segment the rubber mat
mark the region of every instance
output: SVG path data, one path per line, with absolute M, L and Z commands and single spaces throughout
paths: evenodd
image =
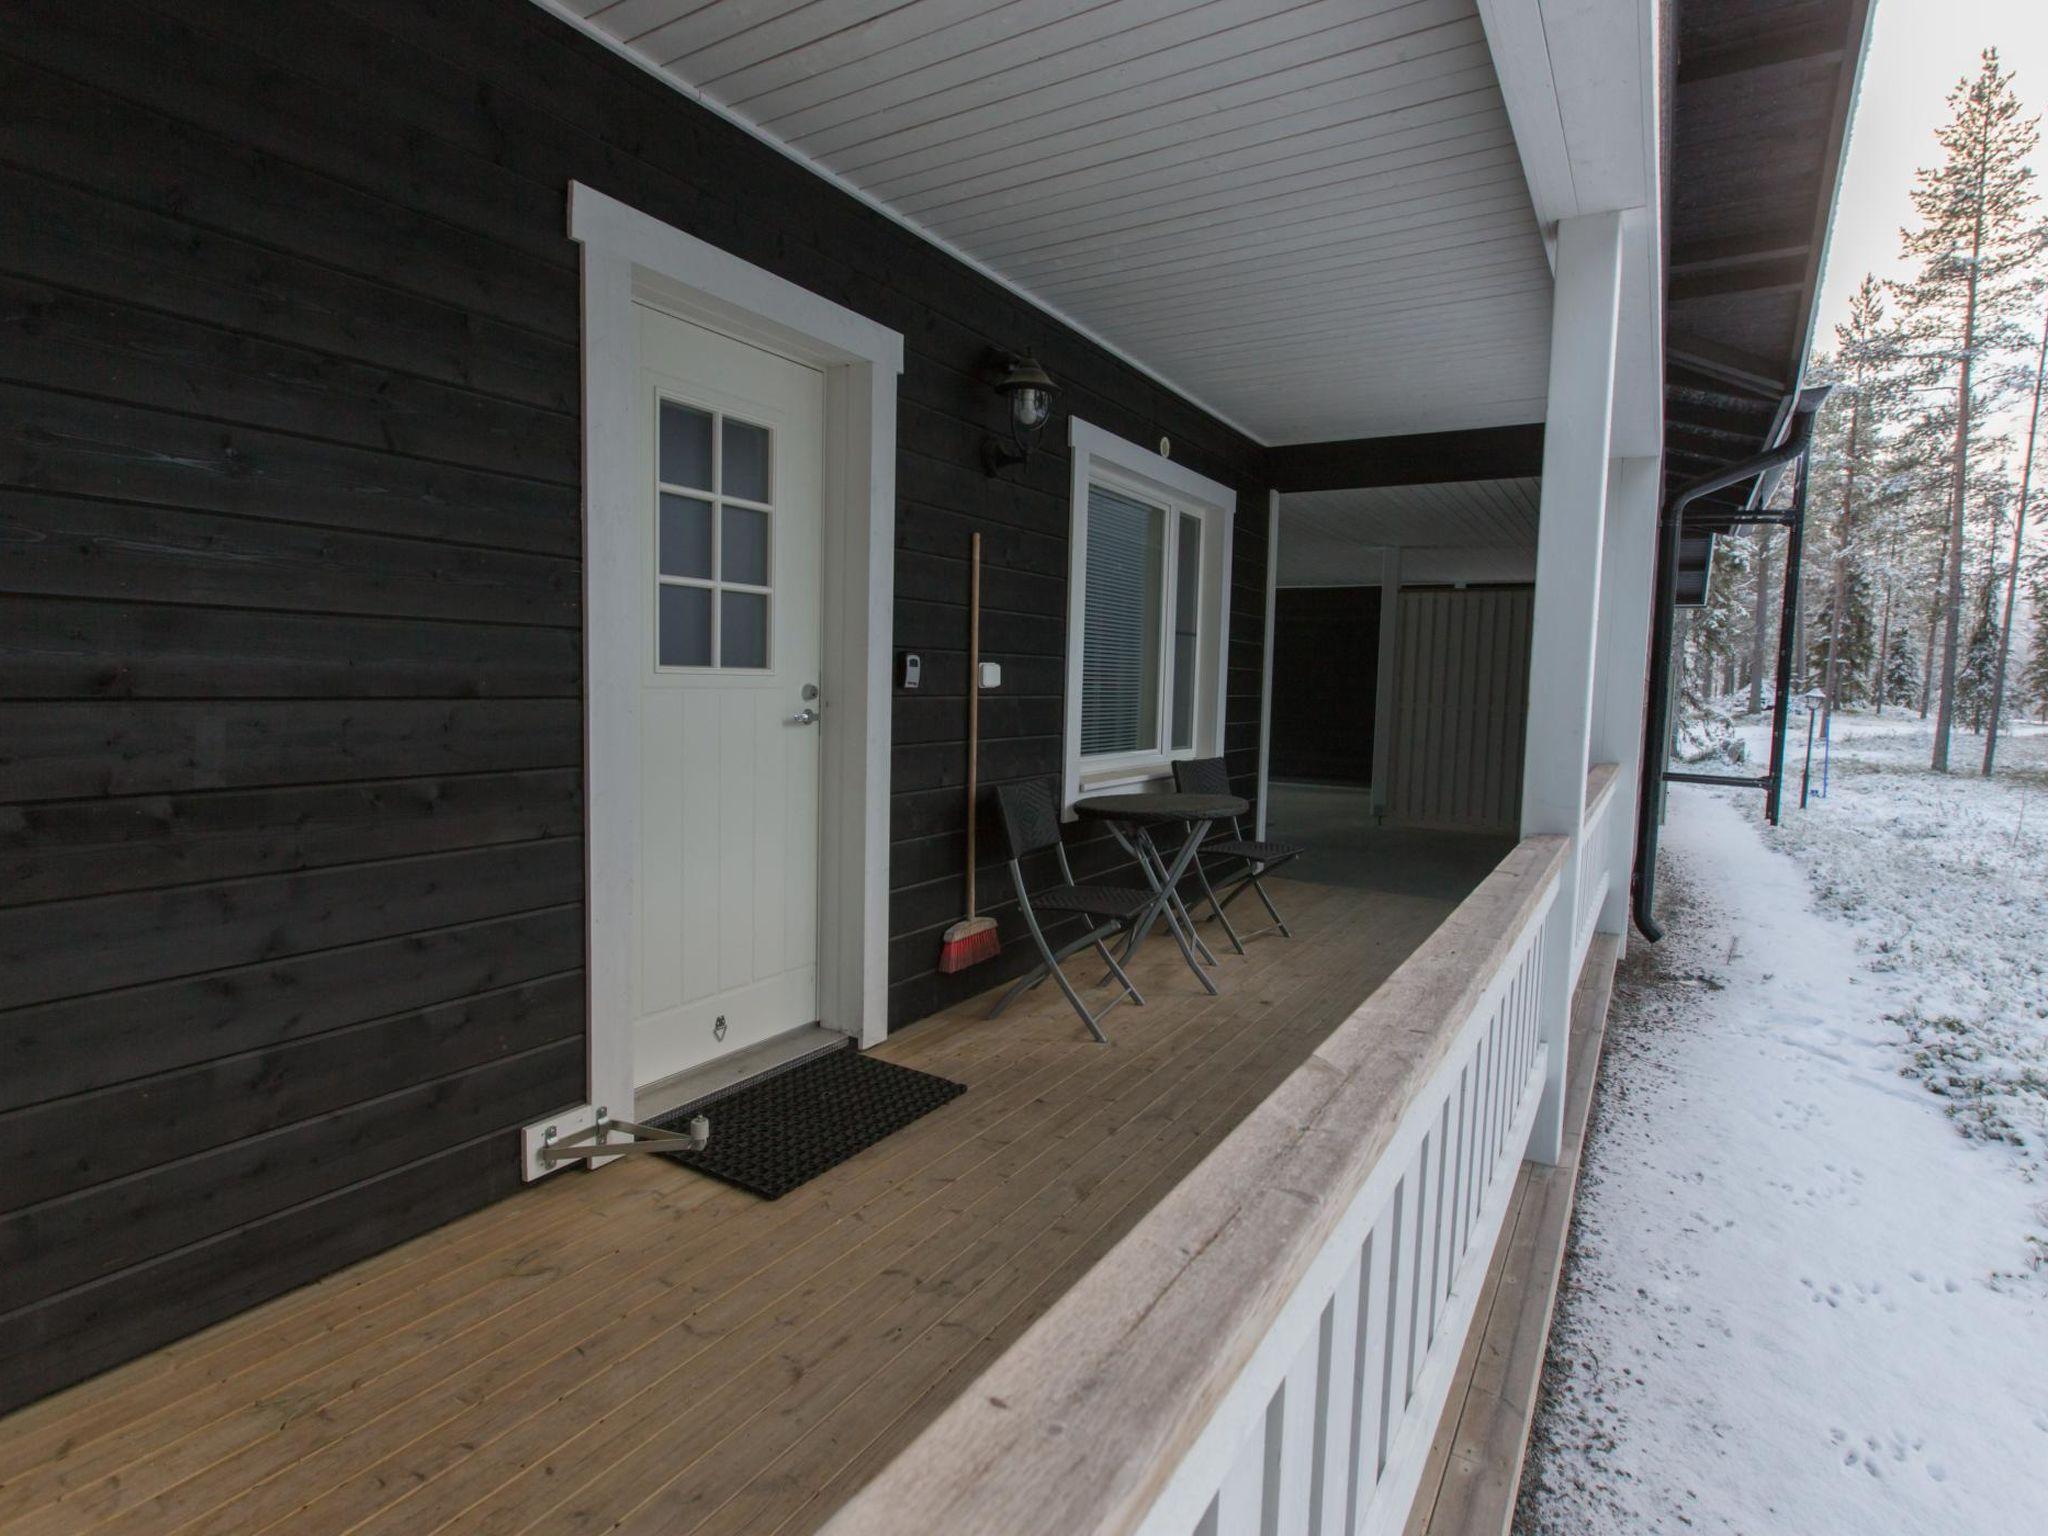
M 794 1190 L 966 1091 L 965 1085 L 885 1061 L 848 1046 L 649 1120 L 653 1128 L 680 1129 L 697 1113 L 709 1117 L 711 1140 L 703 1151 L 665 1154 L 681 1164 L 771 1200 Z

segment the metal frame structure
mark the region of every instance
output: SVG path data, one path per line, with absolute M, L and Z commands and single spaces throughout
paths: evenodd
M 1796 643 L 1796 615 L 1800 589 L 1810 444 L 1820 409 L 1830 392 L 1828 385 L 1801 389 L 1793 405 L 1782 443 L 1762 454 L 1689 482 L 1668 499 L 1659 531 L 1656 599 L 1653 603 L 1649 677 L 1632 898 L 1635 926 L 1653 943 L 1665 932 L 1654 916 L 1655 865 L 1666 785 L 1680 783 L 1764 789 L 1767 819 L 1774 825 L 1780 820 L 1789 693 Z M 1758 776 L 1681 772 L 1669 768 L 1674 635 L 1680 548 L 1687 509 L 1706 496 L 1788 468 L 1794 476 L 1790 508 L 1775 512 L 1752 505 L 1724 519 L 1726 529 L 1772 523 L 1788 528 L 1772 708 L 1772 745 L 1768 773 Z

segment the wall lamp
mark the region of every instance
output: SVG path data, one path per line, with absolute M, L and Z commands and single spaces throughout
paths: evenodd
M 1035 359 L 1027 355 L 993 354 L 989 365 L 995 391 L 1006 399 L 1009 413 L 1009 441 L 993 437 L 985 438 L 982 455 L 985 471 L 992 476 L 1011 466 L 1027 462 L 1035 442 L 1050 416 L 1056 385 Z

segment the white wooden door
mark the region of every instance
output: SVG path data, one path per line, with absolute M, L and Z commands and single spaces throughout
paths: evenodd
M 636 1085 L 655 1082 L 817 1019 L 818 784 L 823 703 L 818 698 L 824 377 L 818 370 L 640 305 L 646 560 L 636 599 L 642 606 L 645 664 L 640 683 L 640 826 L 635 905 L 634 1074 Z

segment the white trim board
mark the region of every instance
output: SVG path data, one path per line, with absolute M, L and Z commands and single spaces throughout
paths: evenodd
M 1103 793 L 1136 786 L 1167 773 L 1171 755 L 1146 757 L 1119 774 L 1116 762 L 1106 766 L 1109 776 L 1081 787 L 1081 680 L 1087 549 L 1085 511 L 1091 481 L 1100 465 L 1109 478 L 1135 482 L 1202 516 L 1205 529 L 1214 532 L 1217 559 L 1212 566 L 1205 556 L 1202 578 L 1204 616 L 1199 667 L 1211 684 L 1197 714 L 1194 747 L 1180 756 L 1212 756 L 1222 754 L 1227 714 L 1228 646 L 1236 493 L 1233 489 L 1077 417 L 1070 417 L 1070 527 L 1065 669 L 1066 690 L 1062 794 L 1063 809 L 1084 793 Z
M 1256 787 L 1257 799 L 1254 836 L 1261 840 L 1267 839 L 1270 772 L 1271 725 L 1279 554 L 1281 534 L 1281 504 L 1279 491 L 1268 491 L 1268 501 L 1258 761 Z
M 646 299 L 822 369 L 827 378 L 824 470 L 819 998 L 820 1022 L 872 1046 L 886 1035 L 888 813 L 897 381 L 904 354 L 900 334 L 574 181 L 569 186 L 568 233 L 582 247 L 584 516 L 586 896 L 589 1091 L 592 1104 L 619 1107 L 634 1104 L 631 1014 L 640 760 L 637 677 L 644 647 L 633 606 L 602 600 L 645 575 L 635 431 L 639 366 L 635 299 Z

